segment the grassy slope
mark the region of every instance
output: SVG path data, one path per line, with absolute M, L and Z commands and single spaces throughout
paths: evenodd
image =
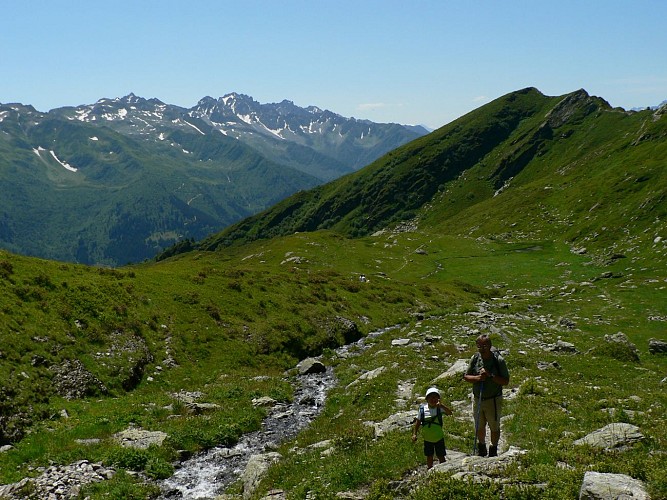
M 572 133 L 515 175 L 501 195 L 492 197 L 498 178 L 490 175 L 509 149 L 495 149 L 464 174 L 469 190 L 458 173 L 436 189 L 441 193 L 419 215 L 418 231 L 380 234 L 351 240 L 327 231 L 296 234 L 208 252 L 185 254 L 158 264 L 103 270 L 0 254 L 0 284 L 3 399 L 0 417 L 25 416 L 4 428 L 11 430 L 33 421 L 15 450 L 0 455 L 0 482 L 14 481 L 29 474 L 28 466 L 70 462 L 82 458 L 98 459 L 161 476 L 179 449 L 195 450 L 235 440 L 240 432 L 258 427 L 257 412 L 245 412 L 254 396 L 268 395 L 280 400 L 291 396 L 281 372 L 302 357 L 343 341 L 330 324 L 337 315 L 357 321 L 363 334 L 388 325 L 403 325 L 378 339 L 370 351 L 350 360 L 332 359 L 341 382 L 316 425 L 281 450 L 287 458 L 270 473 L 262 488 L 285 487 L 302 499 L 309 489 L 323 495 L 370 485 L 374 498 L 391 497 L 386 485 L 424 462 L 405 432 L 372 441 L 363 420 L 378 421 L 398 410 L 392 402 L 398 381 L 413 380 L 418 394 L 454 359 L 471 355 L 475 328 L 483 328 L 469 312 L 483 299 L 500 314 L 496 344 L 508 350 L 513 385 L 521 394 L 508 405 L 510 442 L 530 450 L 521 467 L 503 472 L 514 480 L 548 483 L 547 498 L 572 498 L 586 469 L 621 472 L 646 480 L 654 496 L 667 496 L 666 467 L 656 457 L 667 444 L 659 415 L 667 403 L 660 381 L 667 370 L 666 357 L 647 354 L 648 338 L 664 338 L 667 297 L 667 247 L 653 238 L 664 234 L 664 169 L 656 158 L 664 158 L 664 120 L 653 121 L 649 113 L 630 115 L 605 110 L 588 129 L 589 141 Z M 66 402 L 49 394 L 49 365 L 76 356 L 109 387 L 111 395 Z M 612 456 L 571 446 L 573 440 L 619 418 L 639 425 L 647 440 L 632 449 Z M 75 438 L 107 438 L 131 422 L 171 434 L 164 449 L 133 454 L 104 441 L 98 445 L 78 445 Z M 144 339 L 154 357 L 140 385 L 127 393 L 120 382 L 127 373 L 127 356 L 98 356 L 138 336 Z M 180 390 L 203 390 L 205 400 L 222 406 L 210 416 L 192 416 L 169 395 Z M 639 363 L 620 359 L 602 349 L 604 334 L 625 332 L 641 351 Z M 448 447 L 465 451 L 470 448 L 471 424 L 465 419 L 450 421 Z M 443 340 L 421 350 L 392 348 L 391 338 L 409 336 L 419 340 L 427 334 L 439 334 Z M 312 450 L 301 456 L 288 450 L 332 438 L 337 450 L 325 459 Z M 378 381 L 344 390 L 362 371 L 382 365 L 390 367 Z M 543 346 L 560 339 L 574 343 L 587 356 L 546 353 Z M 463 400 L 470 389 L 457 380 L 441 387 L 450 401 Z M 610 147 L 607 139 L 623 120 L 632 122 L 621 140 Z M 558 361 L 562 370 L 538 371 L 537 361 Z M 126 487 L 132 480 L 124 476 L 103 488 Z M 180 366 L 158 370 L 170 354 Z M 584 256 L 569 251 L 572 244 L 591 248 Z M 558 323 L 562 316 L 575 322 L 574 330 Z M 460 488 L 445 481 L 440 490 Z M 612 253 L 623 253 L 626 258 L 608 259 Z M 84 321 L 86 329 L 75 327 L 75 320 Z M 596 279 L 610 271 L 614 278 Z M 523 135 L 506 137 L 510 144 Z M 360 284 L 359 273 L 371 278 Z M 70 418 L 57 417 L 66 408 Z M 256 415 L 239 421 L 238 414 Z

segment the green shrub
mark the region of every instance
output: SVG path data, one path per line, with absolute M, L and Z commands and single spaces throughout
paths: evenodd
M 136 471 L 144 470 L 149 459 L 149 454 L 147 450 L 128 447 L 115 447 L 110 450 L 107 460 L 114 466 L 125 469 Z
M 157 485 L 140 482 L 122 470 L 117 472 L 111 480 L 85 485 L 77 498 L 84 498 L 92 500 L 106 500 L 110 499 L 119 500 L 145 500 L 151 498 L 157 498 L 161 491 Z
M 163 459 L 158 457 L 152 457 L 147 460 L 145 467 L 145 471 L 146 475 L 154 479 L 165 479 L 173 475 L 174 471 L 173 467 L 170 463 Z

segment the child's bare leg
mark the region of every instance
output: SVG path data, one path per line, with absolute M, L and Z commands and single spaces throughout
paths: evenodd
M 429 455 L 431 456 L 427 456 L 427 468 L 430 469 L 433 467 L 434 458 L 433 455 Z
M 446 462 L 446 458 L 443 454 L 443 456 L 438 456 L 439 463 L 444 463 Z

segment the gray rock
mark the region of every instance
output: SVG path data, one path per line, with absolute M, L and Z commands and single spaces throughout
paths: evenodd
M 254 398 L 252 399 L 252 403 L 253 407 L 271 407 L 276 405 L 276 400 L 268 396 L 263 396 L 259 398 Z
M 211 413 L 221 407 L 217 404 L 211 403 L 204 403 L 194 402 L 187 405 L 188 411 L 196 415 L 200 415 L 206 413 Z
M 574 353 L 578 352 L 574 344 L 560 340 L 559 339 L 556 343 L 548 347 L 548 351 L 557 352 Z
M 117 442 L 118 441 L 121 446 L 126 447 L 142 449 L 147 449 L 153 444 L 160 446 L 168 436 L 166 433 L 159 431 L 150 431 L 132 427 L 113 435 Z
M 566 317 L 561 317 L 559 321 L 559 325 L 566 327 L 568 329 L 573 329 L 576 327 L 576 323 L 571 319 Z
M 652 354 L 662 354 L 667 353 L 667 342 L 651 338 L 649 341 L 649 352 Z
M 555 369 L 560 370 L 561 366 L 556 361 L 552 362 L 547 362 L 539 361 L 537 364 L 537 368 L 540 370 Z
M 649 500 L 650 498 L 646 490 L 643 482 L 622 474 L 602 473 L 591 471 L 585 473 L 579 496 L 579 500 L 611 500 L 626 499 Z
M 431 473 L 448 472 L 462 475 L 458 477 L 465 478 L 485 477 L 488 475 L 493 475 L 504 469 L 511 463 L 517 460 L 517 458 L 526 452 L 516 447 L 512 447 L 495 457 L 484 457 L 472 456 L 448 449 L 445 463 L 435 465 L 429 472 Z
M 306 358 L 297 365 L 297 369 L 301 375 L 319 373 L 325 373 L 326 369 L 325 365 L 320 361 L 316 359 L 312 358 Z
M 367 372 L 358 377 L 357 379 L 350 383 L 347 387 L 352 387 L 363 381 L 373 380 L 375 378 L 385 371 L 386 367 L 382 366 Z
M 398 429 L 402 430 L 409 429 L 413 424 L 418 411 L 412 410 L 410 411 L 404 411 L 394 414 L 379 422 L 372 422 L 368 423 L 373 426 L 375 437 L 379 437 L 383 436 L 389 432 Z
M 637 358 L 639 357 L 639 353 L 637 348 L 628 338 L 625 334 L 621 332 L 617 332 L 616 334 L 608 335 L 604 335 L 604 340 L 609 343 L 613 343 L 620 344 L 629 348 L 637 354 Z
M 643 435 L 640 432 L 638 427 L 627 423 L 612 423 L 604 427 L 595 431 L 580 439 L 574 441 L 574 445 L 582 445 L 586 444 L 599 449 L 603 449 L 608 451 L 622 448 L 639 441 L 643 439 Z
M 434 383 L 444 379 L 454 377 L 461 377 L 467 371 L 468 367 L 469 361 L 465 359 L 458 359 L 448 368 L 449 369 L 434 379 Z
M 260 481 L 272 463 L 283 457 L 278 452 L 270 452 L 268 453 L 255 455 L 251 456 L 243 473 L 240 479 L 243 486 L 243 498 L 246 499 L 251 497 L 256 489 Z

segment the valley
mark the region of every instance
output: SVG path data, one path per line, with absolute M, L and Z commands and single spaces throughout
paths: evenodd
M 667 438 L 662 424 L 665 405 L 667 293 L 666 150 L 664 108 L 633 113 L 611 108 L 582 91 L 554 98 L 528 88 L 500 98 L 453 123 L 390 152 L 359 171 L 279 201 L 267 209 L 154 261 L 108 269 L 0 252 L 0 392 L 0 485 L 21 484 L 18 499 L 37 495 L 32 479 L 54 464 L 63 466 L 85 460 L 113 470 L 112 477 L 82 486 L 80 498 L 157 498 L 167 493 L 159 488 L 189 457 L 234 446 L 298 397 L 294 385 L 302 359 L 316 358 L 335 374 L 336 383 L 312 423 L 295 435 L 256 451 L 272 463 L 251 484 L 240 479 L 213 494 L 226 498 L 334 498 L 431 498 L 434 490 L 456 498 L 577 498 L 588 472 L 622 475 L 637 480 L 653 499 L 667 496 L 664 454 Z M 474 428 L 470 417 L 470 386 L 446 372 L 473 355 L 478 333 L 488 333 L 507 360 L 511 376 L 503 425 L 503 460 L 469 458 Z M 411 442 L 409 421 L 426 389 L 435 383 L 455 412 L 446 422 L 446 440 L 452 464 L 426 474 L 421 446 Z M 612 423 L 635 426 L 642 438 L 604 449 L 578 441 Z M 159 433 L 161 444 L 144 448 L 122 447 L 118 435 L 132 429 Z

